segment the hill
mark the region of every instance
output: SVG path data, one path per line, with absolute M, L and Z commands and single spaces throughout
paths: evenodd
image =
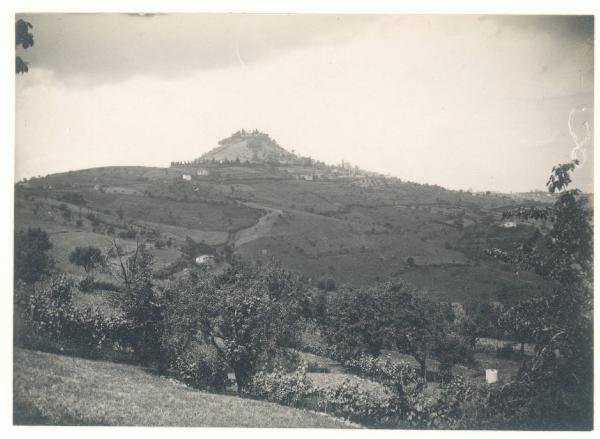
M 506 302 L 543 292 L 546 286 L 541 279 L 531 273 L 515 273 L 510 267 L 486 258 L 484 250 L 490 246 L 509 247 L 532 234 L 532 228 L 524 223 L 504 224 L 501 213 L 509 208 L 541 202 L 512 197 L 504 194 L 452 191 L 436 186 L 418 184 L 368 173 L 345 166 L 306 165 L 302 163 L 205 163 L 175 165 L 169 168 L 107 167 L 56 174 L 17 183 L 15 193 L 15 228 L 39 227 L 48 231 L 53 245 L 52 253 L 60 269 L 82 277 L 83 270 L 68 263 L 68 253 L 77 245 L 96 245 L 108 250 L 114 236 L 126 253 L 140 237 L 147 241 L 163 277 L 178 276 L 191 267 L 182 250 L 187 237 L 210 246 L 217 257 L 217 270 L 231 251 L 246 260 L 278 259 L 289 269 L 304 275 L 316 286 L 321 284 L 358 286 L 401 277 L 441 299 L 456 302 Z
M 175 381 L 155 375 L 135 366 L 99 361 L 95 361 L 19 349 L 14 350 L 14 423 L 18 425 L 28 424 L 41 425 L 109 425 L 132 426 L 223 427 L 271 427 L 348 428 L 349 424 L 330 416 L 292 408 L 266 402 L 208 393 L 191 389 Z
M 251 132 L 242 130 L 225 139 L 218 142 L 220 146 L 206 153 L 194 161 L 197 162 L 207 162 L 211 161 L 222 162 L 263 163 L 274 162 L 282 163 L 289 162 L 297 158 L 296 156 L 278 145 L 276 141 L 267 134 L 255 130 Z

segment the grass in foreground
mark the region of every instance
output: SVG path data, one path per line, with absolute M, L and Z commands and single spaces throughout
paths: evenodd
M 157 426 L 232 427 L 285 427 L 346 428 L 349 424 L 329 416 L 264 402 L 223 395 L 211 394 L 191 389 L 174 381 L 151 374 L 138 367 L 101 361 L 93 361 L 15 348 L 13 384 L 14 424 Z

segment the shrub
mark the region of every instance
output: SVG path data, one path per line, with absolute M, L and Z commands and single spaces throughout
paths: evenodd
M 52 246 L 47 233 L 39 228 L 36 229 L 28 228 L 27 231 L 20 231 L 15 234 L 14 251 L 14 275 L 15 281 L 20 280 L 27 282 L 35 282 L 41 279 L 41 277 L 49 272 L 52 267 L 53 262 L 48 253 Z
M 176 377 L 185 383 L 193 387 L 216 392 L 223 392 L 229 383 L 227 372 L 227 363 L 221 354 L 215 349 L 205 345 L 195 346 L 195 349 L 189 349 L 180 354 L 174 355 L 170 362 Z
M 362 354 L 357 358 L 346 359 L 343 364 L 352 371 L 357 374 L 373 380 L 385 385 L 400 395 L 408 393 L 417 387 L 421 383 L 414 368 L 405 362 L 392 361 L 388 359 L 377 358 L 367 354 Z
M 43 284 L 32 287 L 27 287 L 20 283 L 17 287 L 15 293 L 15 344 L 29 348 L 53 352 L 70 353 L 78 356 L 96 358 L 106 346 L 112 349 L 117 343 L 123 348 L 126 335 L 130 330 L 128 323 L 120 316 L 105 316 L 97 310 L 90 308 L 81 309 L 74 306 L 72 302 L 72 291 L 73 283 L 63 275 L 53 277 Z
M 304 364 L 299 367 L 293 374 L 287 374 L 281 369 L 277 369 L 269 373 L 260 371 L 253 376 L 245 389 L 245 393 L 253 397 L 290 406 L 298 406 L 315 394 L 315 389 L 312 383 L 306 374 L 308 367 Z
M 496 354 L 497 358 L 506 359 L 511 359 L 520 357 L 519 352 L 516 351 L 513 346 L 509 344 L 506 344 L 502 346 L 497 348 L 496 349 Z
M 386 391 L 382 392 L 362 389 L 358 383 L 353 383 L 348 378 L 339 385 L 328 387 L 318 392 L 318 410 L 369 426 L 384 427 L 398 426 L 406 406 L 405 400 L 392 392 Z
M 332 278 L 329 278 L 325 279 L 320 279 L 317 284 L 318 288 L 323 291 L 329 292 L 330 291 L 335 291 L 336 289 L 336 283 L 334 279 Z
M 81 194 L 76 192 L 66 192 L 59 195 L 58 199 L 69 203 L 81 206 L 83 206 L 87 204 L 87 202 Z
M 99 248 L 92 246 L 87 246 L 85 247 L 77 247 L 69 254 L 69 260 L 72 264 L 83 267 L 87 274 L 88 273 L 98 267 L 106 265 L 106 259 Z
M 95 285 L 93 284 L 95 284 L 93 276 L 86 276 L 79 282 L 78 287 L 80 291 L 84 292 L 88 292 L 93 290 Z

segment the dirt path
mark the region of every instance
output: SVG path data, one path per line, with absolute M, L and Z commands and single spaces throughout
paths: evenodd
M 236 248 L 253 241 L 268 235 L 276 221 L 283 214 L 282 210 L 272 208 L 262 205 L 250 202 L 247 202 L 243 204 L 250 208 L 266 210 L 266 214 L 260 218 L 256 224 L 250 227 L 241 230 L 235 233 L 230 239 L 230 243 L 234 245 Z

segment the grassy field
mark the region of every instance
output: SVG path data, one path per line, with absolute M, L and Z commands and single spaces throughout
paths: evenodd
M 134 366 L 97 361 L 93 361 L 39 352 L 14 349 L 14 424 L 72 425 L 168 426 L 221 427 L 282 427 L 347 428 L 351 425 L 335 418 L 321 414 L 285 407 L 270 403 L 239 398 L 234 396 L 211 394 L 191 389 L 174 381 L 154 375 Z
M 360 286 L 400 278 L 442 300 L 454 302 L 509 302 L 540 293 L 548 287 L 538 276 L 512 271 L 485 256 L 484 250 L 490 247 L 512 248 L 533 232 L 524 225 L 511 229 L 500 228 L 502 211 L 524 202 L 501 194 L 474 194 L 390 179 L 367 182 L 342 180 L 330 181 L 301 181 L 269 167 L 214 166 L 208 176 L 197 177 L 192 170 L 167 168 L 122 167 L 101 168 L 57 174 L 20 185 L 15 194 L 15 224 L 17 228 L 40 227 L 50 233 L 54 246 L 52 252 L 61 270 L 77 274 L 65 258 L 75 245 L 103 244 L 109 225 L 119 234 L 131 227 L 142 227 L 175 242 L 172 249 L 156 253 L 158 267 L 172 264 L 179 256 L 179 249 L 187 236 L 212 246 L 235 245 L 234 251 L 245 260 L 277 258 L 288 269 L 310 278 L 315 285 L 321 279 L 333 278 L 338 285 Z M 78 193 L 88 202 L 81 221 L 81 208 L 69 205 L 74 217 L 70 222 L 63 219 L 59 206 L 66 193 Z M 98 229 L 86 218 L 87 207 L 102 221 Z M 183 172 L 194 174 L 191 181 L 182 181 Z M 124 209 L 124 221 L 117 217 L 119 207 Z M 83 225 L 75 227 L 75 218 L 79 218 Z

